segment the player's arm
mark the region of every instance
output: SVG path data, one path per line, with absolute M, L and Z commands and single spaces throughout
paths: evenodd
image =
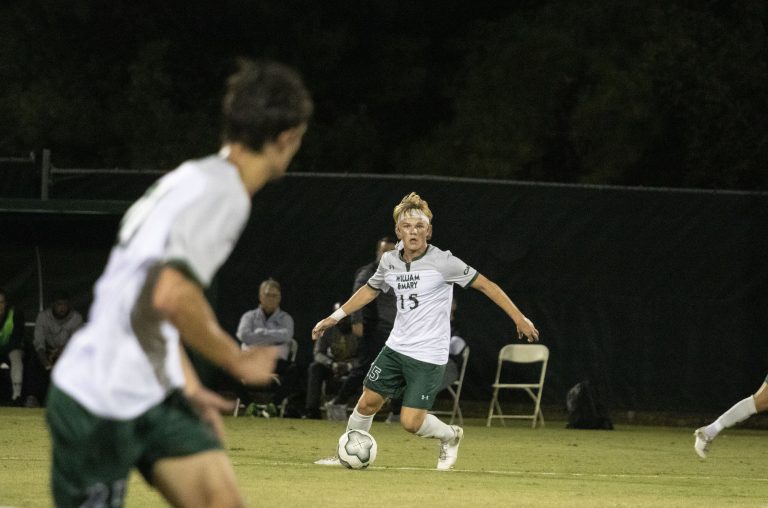
M 219 324 L 199 285 L 174 267 L 166 266 L 161 269 L 152 294 L 152 304 L 159 313 L 176 327 L 185 343 L 200 353 L 210 361 L 226 370 L 236 378 L 250 384 L 265 384 L 271 381 L 277 351 L 275 347 L 253 348 L 243 353 L 239 348 L 236 342 Z
M 220 439 L 224 441 L 224 426 L 220 414 L 221 411 L 232 411 L 234 404 L 230 401 L 228 401 L 214 392 L 209 390 L 203 386 L 182 344 L 179 344 L 181 362 L 185 380 L 184 392 L 187 397 L 200 414 L 202 420 L 208 423 Z
M 471 286 L 484 294 L 495 303 L 515 322 L 518 333 L 518 338 L 526 337 L 529 342 L 538 341 L 539 333 L 533 324 L 517 307 L 503 290 L 498 285 L 481 274 L 478 274 Z
M 340 319 L 360 309 L 375 299 L 380 292 L 367 284 L 362 286 L 338 309 L 328 317 L 322 320 L 316 324 L 312 331 L 312 339 L 316 340 L 321 337 L 324 331 L 329 328 L 336 325 Z M 335 315 L 340 317 L 333 317 Z

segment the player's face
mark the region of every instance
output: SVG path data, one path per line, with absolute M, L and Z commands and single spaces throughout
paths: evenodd
M 432 225 L 419 218 L 409 217 L 400 220 L 396 227 L 396 232 L 398 239 L 402 240 L 406 250 L 412 253 L 420 253 L 426 249 L 428 239 L 432 236 Z

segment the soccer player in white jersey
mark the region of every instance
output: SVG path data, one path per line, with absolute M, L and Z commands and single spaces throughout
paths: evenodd
M 370 367 L 361 396 L 348 421 L 347 429 L 370 430 L 374 416 L 388 398 L 400 398 L 403 402 L 400 421 L 405 430 L 422 437 L 439 439 L 441 443 L 437 470 L 453 469 L 464 430 L 460 426 L 446 424 L 429 413 L 441 384 L 449 353 L 450 333 L 450 314 L 454 283 L 481 291 L 502 309 L 516 324 L 519 339 L 524 337 L 530 342 L 537 341 L 539 334 L 531 321 L 527 319 L 500 287 L 455 256 L 428 243 L 432 235 L 432 214 L 427 203 L 414 193 L 410 193 L 394 209 L 395 231 L 399 240 L 397 248 L 384 254 L 380 260 L 376 273 L 339 309 L 315 325 L 312 335 L 315 340 L 345 316 L 359 309 L 377 297 L 381 291 L 393 291 L 398 304 L 394 326 L 382 350 Z M 322 465 L 338 463 L 338 458 L 317 460 Z
M 241 351 L 234 339 L 221 328 L 203 293 L 221 264 L 228 258 L 250 214 L 252 196 L 268 182 L 283 175 L 300 145 L 314 106 L 299 76 L 291 69 L 275 62 L 243 62 L 239 71 L 230 78 L 223 104 L 223 145 L 220 154 L 186 162 L 160 179 L 125 215 L 107 265 L 96 286 L 88 323 L 74 335 L 55 368 L 46 412 L 53 448 L 51 483 L 55 506 L 122 506 L 129 472 L 134 466 L 173 506 L 243 506 L 234 471 L 221 443 L 223 426 L 219 411 L 232 405 L 201 385 L 182 346 L 186 344 L 235 377 L 253 385 L 270 382 L 277 350 L 270 347 Z
M 735 404 L 710 424 L 700 428 L 694 432 L 695 441 L 694 446 L 695 451 L 702 459 L 706 459 L 710 450 L 711 444 L 720 432 L 750 418 L 752 416 L 758 413 L 768 411 L 768 375 L 755 394 L 749 396 Z

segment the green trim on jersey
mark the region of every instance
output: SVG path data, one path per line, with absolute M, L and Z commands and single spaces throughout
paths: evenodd
M 480 274 L 479 270 L 478 272 L 477 270 L 475 274 L 472 278 L 466 285 L 462 287 L 462 289 L 466 289 L 472 286 L 472 285 L 477 278 Z
M 426 256 L 431 246 L 430 244 L 427 244 L 425 251 L 419 256 L 415 258 L 410 262 L 406 261 L 403 255 L 404 251 L 404 248 L 397 252 L 401 261 L 405 262 L 406 271 L 410 273 L 410 267 L 412 263 L 421 259 Z
M 195 272 L 186 260 L 179 258 L 174 258 L 165 261 L 164 265 L 175 269 L 178 271 L 188 279 L 201 287 L 205 288 L 205 285 L 202 283 L 200 278 Z

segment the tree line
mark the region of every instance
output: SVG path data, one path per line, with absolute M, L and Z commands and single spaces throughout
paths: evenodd
M 239 56 L 278 59 L 299 67 L 313 93 L 318 111 L 292 171 L 441 175 L 560 182 L 731 189 L 768 189 L 768 6 L 761 0 L 724 1 L 626 0 L 413 1 L 401 0 L 252 2 L 248 1 L 13 0 L 0 7 L 3 26 L 0 36 L 0 156 L 52 148 L 57 166 L 97 167 L 172 168 L 183 159 L 215 151 L 219 103 L 224 80 Z

